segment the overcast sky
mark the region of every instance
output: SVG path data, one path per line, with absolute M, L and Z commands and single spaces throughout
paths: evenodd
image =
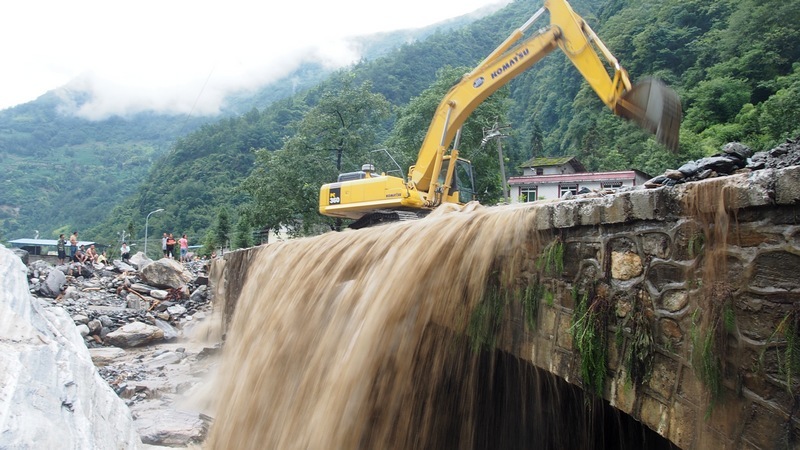
M 103 118 L 109 115 L 151 110 L 198 115 L 216 113 L 226 92 L 256 87 L 289 73 L 308 53 L 317 54 L 330 64 L 339 65 L 357 60 L 358 52 L 345 44 L 345 37 L 423 26 L 471 12 L 486 5 L 505 4 L 511 0 L 408 0 L 388 2 L 377 0 L 307 0 L 269 1 L 131 0 L 10 0 L 0 5 L 0 61 L 0 110 L 30 101 L 50 90 L 62 87 L 91 92 L 94 100 L 82 108 L 80 114 L 88 118 Z

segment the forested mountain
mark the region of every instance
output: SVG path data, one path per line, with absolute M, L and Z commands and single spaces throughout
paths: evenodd
M 201 125 L 244 114 L 255 108 L 263 108 L 278 100 L 290 97 L 320 83 L 331 74 L 333 70 L 313 61 L 302 64 L 289 75 L 255 92 L 241 92 L 227 97 L 220 116 L 173 115 L 150 112 L 124 117 L 115 116 L 104 120 L 89 120 L 77 116 L 72 112 L 90 99 L 88 93 L 62 88 L 51 91 L 34 101 L 0 111 L 0 165 L 3 177 L 0 192 L 0 238 L 33 237 L 38 230 L 42 237 L 55 238 L 59 232 L 69 233 L 76 229 L 84 230 L 101 222 L 114 207 L 135 193 L 155 162 L 176 145 L 176 140 L 198 129 Z M 376 59 L 404 43 L 423 39 L 437 31 L 458 28 L 494 10 L 487 9 L 423 28 L 382 33 L 353 39 L 361 47 L 364 60 Z
M 503 141 L 508 171 L 513 174 L 518 163 L 534 155 L 576 155 L 590 170 L 637 169 L 656 174 L 690 159 L 715 152 L 727 141 L 741 141 L 759 151 L 800 132 L 800 0 L 632 0 L 574 1 L 571 6 L 586 19 L 635 80 L 649 75 L 663 79 L 681 94 L 684 110 L 679 153 L 670 154 L 633 125 L 611 114 L 560 51 L 554 52 L 489 99 L 466 125 L 461 147 L 478 168 L 481 200 L 489 204 L 498 197 L 499 176 L 495 148 L 480 149 L 481 130 L 497 121 L 511 126 L 510 137 Z M 498 12 L 462 28 L 435 33 L 422 42 L 406 44 L 376 60 L 364 61 L 338 73 L 316 87 L 249 113 L 206 125 L 178 141 L 153 169 L 142 186 L 99 225 L 87 231 L 98 238 L 114 239 L 113 231 L 128 227 L 141 237 L 143 221 L 147 213 L 161 207 L 167 211 L 150 217 L 151 230 L 189 233 L 194 243 L 208 235 L 219 217 L 241 224 L 240 230 L 287 227 L 299 233 L 314 232 L 331 225 L 314 212 L 320 183 L 335 178 L 337 157 L 342 157 L 342 171 L 356 170 L 365 159 L 378 158 L 371 150 L 386 148 L 406 168 L 413 160 L 435 104 L 458 76 L 476 64 L 541 5 L 537 2 L 517 0 Z M 390 163 L 377 161 L 383 170 L 393 169 Z
M 591 2 L 575 0 L 571 5 L 586 19 L 635 80 L 649 75 L 663 79 L 681 94 L 684 112 L 679 153 L 669 153 L 641 130 L 610 113 L 562 53 L 556 51 L 490 98 L 466 125 L 461 147 L 478 166 L 481 200 L 491 204 L 498 196 L 499 176 L 494 149 L 480 150 L 480 130 L 493 124 L 495 118 L 511 126 L 510 138 L 503 140 L 508 170 L 513 174 L 518 163 L 534 155 L 575 155 L 591 170 L 638 169 L 654 174 L 715 151 L 728 141 L 741 141 L 760 151 L 800 131 L 800 1 L 765 0 L 611 0 Z M 377 60 L 361 62 L 309 91 L 237 118 L 209 125 L 177 143 L 136 195 L 110 216 L 106 228 L 118 227 L 133 216 L 139 222 L 147 212 L 163 206 L 168 211 L 158 219 L 159 228 L 192 233 L 195 241 L 209 234 L 222 207 L 225 220 L 241 222 L 241 230 L 286 227 L 300 234 L 328 229 L 330 222 L 315 213 L 319 184 L 335 179 L 337 155 L 345 155 L 341 171 L 355 170 L 366 160 L 376 158 L 369 150 L 387 147 L 405 169 L 413 160 L 435 105 L 450 85 L 485 56 L 539 7 L 539 3 L 518 0 L 492 15 L 460 29 L 433 34 L 423 42 L 405 45 Z M 356 106 L 363 103 L 382 110 L 386 101 L 392 113 L 385 117 L 365 112 Z M 348 118 L 338 124 L 328 117 Z M 363 123 L 373 124 L 367 134 Z M 383 170 L 394 168 L 384 161 Z

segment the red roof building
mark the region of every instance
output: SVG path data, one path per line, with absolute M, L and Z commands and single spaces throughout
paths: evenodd
M 574 195 L 585 192 L 608 190 L 613 190 L 640 185 L 652 178 L 646 173 L 636 170 L 605 172 L 587 172 L 584 166 L 573 157 L 554 157 L 550 158 L 533 158 L 520 165 L 523 169 L 523 176 L 513 177 L 508 180 L 511 203 L 528 202 L 539 200 L 549 200 L 561 198 L 569 192 Z

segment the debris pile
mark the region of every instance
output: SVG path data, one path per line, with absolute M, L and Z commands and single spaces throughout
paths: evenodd
M 662 174 L 647 181 L 644 186 L 648 188 L 655 188 L 663 186 L 673 186 L 677 184 L 710 178 L 754 171 L 764 169 L 778 169 L 800 164 L 800 137 L 789 139 L 771 150 L 754 153 L 750 148 L 743 144 L 736 142 L 725 144 L 720 153 L 694 161 L 689 161 L 677 169 L 671 169 Z
M 211 420 L 205 394 L 206 377 L 216 369 L 216 357 L 222 341 L 210 331 L 213 327 L 211 292 L 207 282 L 211 261 L 203 260 L 181 263 L 168 259 L 153 261 L 138 254 L 133 256 L 129 265 L 118 260 L 108 265 L 81 265 L 79 273 L 75 264 L 55 266 L 40 260 L 27 264 L 29 293 L 45 306 L 63 308 L 74 323 L 84 342 L 101 377 L 129 407 L 142 442 L 151 445 L 184 447 L 200 443 L 204 440 Z M 200 403 L 189 408 L 176 406 L 193 397 Z M 24 262 L 25 256 L 16 252 Z

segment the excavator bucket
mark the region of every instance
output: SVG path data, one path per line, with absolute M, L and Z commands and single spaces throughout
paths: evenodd
M 679 142 L 679 128 L 682 115 L 680 100 L 676 92 L 657 79 L 646 79 L 633 86 L 631 90 L 625 93 L 617 104 L 615 113 L 639 124 L 642 128 L 656 135 L 656 140 L 673 152 L 677 151 Z

